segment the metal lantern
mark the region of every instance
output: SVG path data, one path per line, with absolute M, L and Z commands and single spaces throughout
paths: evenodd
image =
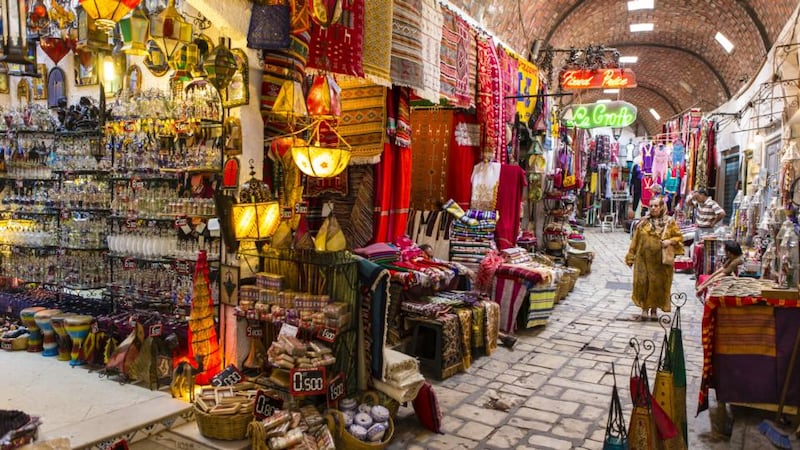
M 80 4 L 91 18 L 95 20 L 98 27 L 104 30 L 111 30 L 115 25 L 119 21 L 133 10 L 142 0 L 80 0 Z
M 29 47 L 35 49 L 35 45 L 28 41 L 26 0 L 0 0 L 0 8 L 2 8 L 2 51 L 0 55 L 0 60 L 9 64 L 36 64 L 36 60 L 35 51 L 31 52 Z
M 98 27 L 96 21 L 90 17 L 84 8 L 80 5 L 76 6 L 77 35 L 75 38 L 75 47 L 78 49 L 111 50 L 108 34 L 102 29 Z
M 168 6 L 158 13 L 151 16 L 150 21 L 150 34 L 161 46 L 169 62 L 174 54 L 182 45 L 192 42 L 193 32 L 192 24 L 186 21 L 175 6 L 175 0 L 169 0 Z
M 124 53 L 134 55 L 145 56 L 149 53 L 146 44 L 148 37 L 150 21 L 140 5 L 128 15 L 121 19 L 118 24 L 121 39 L 123 43 L 122 50 Z
M 197 45 L 193 43 L 192 43 L 181 46 L 180 50 L 176 51 L 172 58 L 168 61 L 168 65 L 175 71 L 173 78 L 175 79 L 192 80 L 191 70 L 196 67 L 199 61 L 199 51 Z
M 229 39 L 224 37 L 219 37 L 219 43 L 212 51 L 203 63 L 203 67 L 208 76 L 208 80 L 221 92 L 229 85 L 234 75 L 238 68 L 237 62 L 235 57 L 229 49 Z

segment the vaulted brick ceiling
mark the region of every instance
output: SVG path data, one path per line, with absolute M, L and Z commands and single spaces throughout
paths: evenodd
M 449 0 L 526 58 L 535 40 L 543 40 L 542 50 L 550 46 L 556 49 L 585 48 L 593 44 L 617 49 L 621 55 L 639 56 L 638 63 L 627 66 L 635 71 L 639 87 L 622 91 L 621 98 L 636 105 L 640 112 L 636 126 L 644 127 L 651 135 L 660 131 L 660 123 L 646 113 L 650 107 L 659 112 L 663 119 L 695 106 L 708 110 L 715 108 L 729 99 L 760 70 L 768 51 L 798 4 L 797 0 L 655 0 L 655 9 L 628 11 L 626 0 Z M 721 32 L 736 46 L 730 55 L 713 39 L 717 31 Z M 653 32 L 630 33 L 629 24 L 651 21 L 656 26 Z M 580 100 L 583 104 L 604 97 L 601 90 L 581 93 Z M 556 53 L 553 64 L 555 80 L 567 53 Z

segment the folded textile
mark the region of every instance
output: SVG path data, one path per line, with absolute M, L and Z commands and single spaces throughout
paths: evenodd
M 375 243 L 365 247 L 353 249 L 353 252 L 359 255 L 375 262 L 379 260 L 392 262 L 400 260 L 400 253 L 398 248 L 392 244 L 384 243 Z
M 374 379 L 373 382 L 375 389 L 385 394 L 391 398 L 401 403 L 412 401 L 415 399 L 425 381 L 424 377 L 418 373 L 418 378 L 414 379 L 412 383 L 405 388 L 394 385 L 390 382 Z

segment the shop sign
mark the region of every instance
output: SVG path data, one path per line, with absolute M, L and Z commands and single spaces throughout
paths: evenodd
M 316 368 L 293 368 L 290 372 L 290 395 L 295 396 L 302 396 L 326 394 L 325 371 L 325 367 L 318 367 Z
M 633 105 L 627 102 L 621 101 L 613 101 L 615 102 L 571 105 L 565 109 L 563 118 L 568 126 L 586 129 L 605 127 L 616 128 L 623 128 L 633 124 L 637 117 L 637 108 Z
M 637 86 L 634 72 L 630 69 L 622 69 L 615 68 L 611 69 L 606 69 L 588 70 L 584 69 L 576 70 L 566 70 L 561 72 L 560 77 L 560 82 L 562 89 L 612 89 L 633 88 Z

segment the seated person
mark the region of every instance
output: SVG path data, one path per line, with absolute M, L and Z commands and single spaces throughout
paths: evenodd
M 725 258 L 721 267 L 710 275 L 701 275 L 698 281 L 699 283 L 696 289 L 698 297 L 702 296 L 707 288 L 720 278 L 726 276 L 738 274 L 738 269 L 744 263 L 743 252 L 739 244 L 734 241 L 726 241 L 724 245 L 725 253 Z

